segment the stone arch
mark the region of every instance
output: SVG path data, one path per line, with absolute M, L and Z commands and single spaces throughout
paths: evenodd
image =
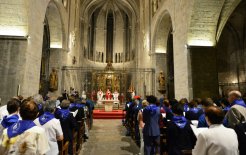
M 65 46 L 65 39 L 66 41 L 64 26 L 60 12 L 59 8 L 56 3 L 52 0 L 51 0 L 48 5 L 46 10 L 45 19 L 46 17 L 49 24 L 50 36 L 50 48 L 64 48 Z
M 217 59 L 218 65 L 217 69 L 218 73 L 218 78 L 220 90 L 220 95 L 226 95 L 230 89 L 240 90 L 242 94 L 246 94 L 246 88 L 244 83 L 246 82 L 246 63 L 245 59 L 246 55 L 246 41 L 245 37 L 246 33 L 246 26 L 245 28 L 246 20 L 246 11 L 245 9 L 246 5 L 246 1 L 242 1 L 234 8 L 232 13 L 228 14 L 229 17 L 223 17 L 223 19 L 229 18 L 226 20 L 221 22 L 225 22 L 222 30 L 218 36 L 218 43 L 216 47 L 217 51 Z M 222 28 L 222 26 L 218 28 Z
M 162 92 L 162 88 L 163 89 L 167 90 L 166 95 L 170 98 L 174 98 L 174 69 L 174 57 L 173 52 L 174 54 L 173 47 L 173 29 L 172 20 L 170 14 L 167 10 L 164 10 L 159 18 L 156 23 L 152 40 L 153 40 L 152 45 L 152 54 L 154 54 L 156 58 L 156 66 L 155 66 L 157 74 L 157 78 L 161 72 L 163 72 L 165 77 L 165 87 L 161 86 L 157 84 L 156 90 L 158 91 L 157 95 L 160 96 Z
M 172 22 L 171 17 L 168 11 L 164 11 L 162 14 L 162 15 L 158 20 L 154 31 L 153 42 L 153 46 L 152 48 L 154 53 L 166 53 L 167 49 L 167 44 L 169 35 L 172 30 Z
M 216 38 L 217 42 L 218 42 L 222 32 L 225 26 L 231 15 L 237 6 L 239 5 L 240 1 L 241 0 L 226 0 L 224 4 L 221 12 L 220 19 L 218 25 Z
M 207 1 L 201 0 L 198 0 L 194 1 L 192 13 L 189 27 L 188 32 L 187 44 L 190 46 L 215 46 L 217 43 L 224 27 L 230 15 L 239 3 L 242 0 L 205 0 Z
M 114 44 L 113 49 L 114 49 L 113 58 L 114 58 L 113 62 L 117 63 L 126 61 L 130 61 L 134 60 L 134 56 L 136 52 L 137 46 L 136 41 L 137 43 L 137 38 L 135 34 L 138 28 L 138 24 L 137 20 L 139 16 L 138 8 L 135 2 L 129 1 L 123 1 L 119 0 L 111 1 L 105 1 L 99 0 L 91 1 L 87 0 L 82 3 L 81 7 L 80 18 L 82 19 L 81 24 L 82 33 L 81 34 L 84 45 L 82 46 L 84 55 L 84 57 L 89 60 L 98 62 L 105 63 L 106 53 L 106 35 L 105 35 L 107 16 L 109 10 L 112 10 L 114 17 L 114 36 L 113 40 Z M 131 39 L 125 39 L 129 37 Z M 125 41 L 130 40 L 132 41 Z

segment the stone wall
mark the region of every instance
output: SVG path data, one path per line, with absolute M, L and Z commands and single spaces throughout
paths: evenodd
M 26 51 L 21 49 L 26 49 L 27 47 L 27 40 L 18 40 L 0 39 L 0 80 L 0 86 L 1 90 L 0 93 L 0 97 L 4 105 L 8 99 L 13 96 L 17 96 L 17 91 L 18 85 L 23 86 L 24 78 L 24 74 L 26 59 L 25 55 Z
M 21 36 L 21 40 L 15 38 L 18 36 L 18 31 L 11 30 L 15 33 L 0 34 L 0 50 L 1 56 L 0 60 L 2 64 L 0 68 L 1 72 L 1 76 L 0 85 L 4 91 L 0 91 L 0 99 L 1 97 L 4 104 L 11 97 L 17 95 L 17 88 L 20 84 L 20 94 L 24 96 L 28 96 L 33 95 L 38 93 L 39 89 L 40 71 L 42 50 L 44 21 L 47 7 L 49 2 L 56 3 L 56 5 L 60 10 L 61 2 L 50 0 L 27 0 L 25 1 L 4 1 L 5 4 L 1 4 L 3 1 L 0 1 L 0 5 L 4 9 L 1 9 L 1 14 L 0 21 L 9 20 L 10 25 L 6 24 L 4 25 L 9 28 L 14 27 L 18 28 L 18 25 L 11 25 L 11 23 L 17 24 L 21 22 L 27 23 L 27 25 L 23 24 L 26 30 L 26 34 Z M 64 17 L 59 16 L 55 18 L 61 18 L 63 24 L 69 23 L 63 19 L 67 17 Z M 7 35 L 8 39 L 4 39 L 3 35 Z M 3 30 L 2 26 L 0 26 L 0 29 Z M 8 15 L 4 15 L 4 13 L 8 13 Z M 22 28 L 17 29 L 22 31 Z M 26 11 L 27 15 L 24 15 Z M 22 4 L 20 3 L 25 2 Z
M 217 97 L 219 94 L 219 90 L 218 85 L 219 87 L 218 78 L 217 67 L 216 50 L 215 48 L 207 47 L 190 47 L 189 49 L 191 57 L 192 82 L 193 92 L 193 98 L 195 98 L 200 97 L 198 98 Z

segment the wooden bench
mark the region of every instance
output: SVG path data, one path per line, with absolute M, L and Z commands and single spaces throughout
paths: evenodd
M 77 139 L 78 133 L 77 130 L 76 132 L 74 128 L 73 133 L 73 146 L 72 144 L 73 153 L 76 154 L 77 150 Z
M 84 142 L 84 137 L 85 131 L 84 120 L 80 121 L 77 122 L 77 123 L 79 127 L 78 133 L 77 136 L 77 152 L 78 154 L 80 150 L 81 150 L 83 142 Z
M 167 129 L 168 128 L 164 127 L 160 129 L 160 154 L 162 155 L 167 153 Z
M 58 141 L 59 155 L 68 155 L 68 151 L 69 143 L 67 140 L 66 143 L 63 139 L 62 141 Z

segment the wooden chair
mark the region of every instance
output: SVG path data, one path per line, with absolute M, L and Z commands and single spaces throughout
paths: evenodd
M 68 151 L 69 143 L 67 140 L 65 143 L 63 139 L 62 141 L 58 141 L 59 153 L 59 155 L 68 155 Z

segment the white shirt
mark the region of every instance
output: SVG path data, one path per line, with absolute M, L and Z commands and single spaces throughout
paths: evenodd
M 16 155 L 42 155 L 49 151 L 50 148 L 49 147 L 48 140 L 46 136 L 45 131 L 43 128 L 36 126 L 33 127 L 27 130 L 23 133 L 17 136 L 10 139 L 8 137 L 7 133 L 7 129 L 4 130 L 0 140 L 0 147 L 3 148 L 10 148 L 3 153 L 4 152 L 0 153 L 3 155 L 7 154 Z M 10 141 L 11 143 L 8 142 Z
M 7 105 L 3 105 L 5 106 L 0 107 L 0 124 L 4 116 L 9 115 L 8 111 L 7 110 Z
M 36 125 L 44 128 L 47 136 L 49 145 L 50 147 L 50 151 L 45 154 L 48 155 L 57 155 L 59 152 L 59 150 L 57 142 L 57 137 L 59 136 L 63 136 L 62 128 L 61 127 L 60 122 L 57 118 L 56 120 L 55 118 L 49 121 L 42 126 L 39 121 L 38 118 L 33 122 L 36 124 Z
M 237 155 L 239 154 L 238 147 L 238 141 L 237 136 L 234 130 L 232 129 L 226 128 L 222 125 L 211 125 L 208 130 L 206 130 L 200 133 L 198 136 L 195 148 L 192 151 L 192 155 Z

